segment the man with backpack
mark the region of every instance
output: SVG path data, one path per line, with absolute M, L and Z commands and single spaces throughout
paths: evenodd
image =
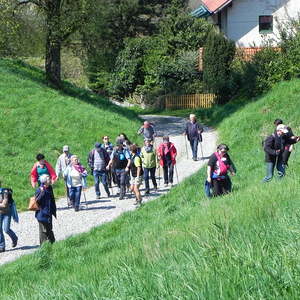
M 101 146 L 104 150 L 105 149 L 109 156 L 109 158 L 113 151 L 113 145 L 110 141 L 109 136 L 105 135 L 107 136 L 103 136 L 102 140 L 103 142 Z M 113 180 L 115 184 L 116 182 L 113 177 L 113 173 L 112 170 L 108 170 L 107 173 L 108 184 L 109 188 L 112 188 L 112 182 Z
M 146 139 L 154 140 L 155 134 L 154 125 L 147 121 L 145 121 L 142 127 L 138 130 L 138 134 L 143 134 L 145 140 Z
M 7 188 L 0 188 L 0 253 L 5 251 L 5 241 L 4 232 L 11 238 L 12 242 L 12 246 L 13 248 L 17 246 L 18 238 L 14 231 L 10 228 L 11 220 L 12 216 L 16 222 L 18 222 L 18 218 L 15 204 L 14 203 L 12 196 L 12 190 Z
M 186 123 L 186 127 L 185 130 L 184 135 L 186 135 L 191 147 L 192 152 L 193 160 L 196 161 L 198 160 L 197 156 L 198 146 L 199 141 L 201 144 L 202 140 L 202 136 L 203 128 L 199 123 L 198 125 L 195 114 L 190 114 L 190 118 L 189 122 Z
M 131 162 L 131 159 L 130 154 L 128 150 L 124 148 L 122 140 L 117 140 L 116 142 L 116 146 L 111 155 L 110 160 L 106 168 L 108 170 L 112 167 L 115 173 L 116 178 L 117 180 L 117 184 L 119 188 L 120 192 L 119 200 L 120 200 L 124 199 L 126 191 L 126 177 L 128 174 Z
M 96 198 L 99 199 L 101 194 L 100 191 L 100 182 L 102 183 L 107 194 L 107 197 L 110 197 L 110 195 L 107 178 L 107 172 L 106 168 L 108 164 L 110 159 L 108 154 L 106 150 L 102 148 L 100 143 L 96 143 L 94 149 L 90 151 L 89 155 L 88 156 L 88 164 L 94 177 L 95 188 Z
M 174 167 L 176 163 L 177 150 L 176 149 L 174 144 L 169 141 L 169 137 L 164 135 L 163 139 L 163 143 L 160 144 L 157 151 L 160 164 L 163 168 L 164 176 L 164 184 L 166 188 L 170 182 L 171 186 L 173 185 L 173 181 Z
M 285 136 L 288 132 L 287 126 L 283 125 L 284 124 L 279 124 L 276 128 L 276 132 L 267 137 L 264 143 L 265 158 L 266 166 L 266 175 L 263 180 L 263 182 L 269 182 L 273 177 L 275 166 L 277 170 L 279 178 L 285 177 L 285 166 L 283 163 L 283 155 L 286 144 L 291 145 L 297 143 L 300 139 L 300 137 L 293 136 L 291 137 Z
M 130 144 L 131 162 L 131 166 L 130 166 L 132 178 L 131 179 L 131 191 L 134 192 L 136 199 L 135 205 L 140 205 L 142 202 L 142 197 L 139 188 L 142 183 L 143 179 L 143 173 L 142 162 L 141 158 L 137 153 L 138 148 L 137 145 L 133 144 L 131 146 Z

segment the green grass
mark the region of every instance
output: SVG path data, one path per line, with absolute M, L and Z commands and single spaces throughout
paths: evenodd
M 268 299 L 298 299 L 300 295 L 300 228 L 299 149 L 293 153 L 286 178 L 265 184 L 261 183 L 264 173 L 263 153 L 261 145 L 261 134 L 273 131 L 272 121 L 279 117 L 287 121 L 298 134 L 300 130 L 299 126 L 300 80 L 284 82 L 262 98 L 242 106 L 237 102 L 235 109 L 232 104 L 219 109 L 214 115 L 224 116 L 217 120 L 220 140 L 229 144 L 231 156 L 237 166 L 238 174 L 234 179 L 234 193 L 210 201 L 203 196 L 204 169 L 186 180 L 167 195 L 149 203 L 139 210 L 125 214 L 113 222 L 94 229 L 89 233 L 76 236 L 51 246 L 47 245 L 32 255 L 24 257 L 0 269 L 0 287 L 2 299 Z
M 44 153 L 48 161 L 54 166 L 57 158 L 61 152 L 62 146 L 68 143 L 73 154 L 78 154 L 82 162 L 86 167 L 87 154 L 92 149 L 95 142 L 100 140 L 102 136 L 107 134 L 112 137 L 112 142 L 121 131 L 127 133 L 130 139 L 138 141 L 136 130 L 140 124 L 136 113 L 124 108 L 113 105 L 105 99 L 94 95 L 83 89 L 79 89 L 65 82 L 62 90 L 52 89 L 45 84 L 43 72 L 16 61 L 0 59 L 0 154 L 0 174 L 3 186 L 12 187 L 15 194 L 15 199 L 19 208 L 24 209 L 27 205 L 27 200 L 33 193 L 29 179 L 29 174 L 37 153 Z M 63 183 L 59 183 L 55 185 L 55 196 L 64 194 Z

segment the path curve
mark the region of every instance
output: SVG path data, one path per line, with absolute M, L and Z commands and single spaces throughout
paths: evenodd
M 84 204 L 79 212 L 75 213 L 73 209 L 66 208 L 66 198 L 62 198 L 57 201 L 57 219 L 54 219 L 53 228 L 56 240 L 63 240 L 73 235 L 88 231 L 94 227 L 113 220 L 125 212 L 134 210 L 136 208 L 133 204 L 135 200 L 133 196 L 124 200 L 120 201 L 116 195 L 116 186 L 113 190 L 115 194 L 109 198 L 103 196 L 106 195 L 101 185 L 101 199 L 96 200 L 93 187 L 85 192 L 88 204 L 86 207 Z M 215 131 L 210 128 L 206 127 L 203 134 L 203 155 L 206 159 L 195 162 L 191 160 L 191 155 L 190 146 L 188 149 L 189 158 L 187 161 L 185 141 L 182 134 L 186 121 L 185 119 L 177 117 L 149 115 L 140 117 L 154 123 L 159 137 L 155 140 L 157 145 L 161 140 L 163 135 L 170 135 L 170 141 L 174 143 L 178 152 L 177 166 L 178 172 L 179 182 L 196 172 L 207 162 L 207 158 L 215 150 L 217 139 L 217 135 Z M 31 253 L 39 248 L 39 240 L 38 225 L 33 212 L 23 212 L 19 214 L 20 220 L 19 224 L 12 222 L 12 228 L 17 234 L 19 238 L 19 242 L 16 248 L 11 248 L 11 243 L 9 238 L 6 234 L 6 252 L 0 254 L 0 265 L 15 260 L 23 255 Z M 156 198 L 168 192 L 169 188 L 163 187 L 163 180 L 160 180 L 161 185 L 157 193 L 152 193 L 147 197 L 143 197 L 143 203 Z M 176 174 L 174 174 L 174 182 L 176 182 Z

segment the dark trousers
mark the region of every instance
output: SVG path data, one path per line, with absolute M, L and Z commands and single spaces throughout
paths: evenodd
M 118 187 L 120 188 L 120 193 L 121 195 L 125 195 L 126 188 L 127 176 L 128 176 L 124 169 L 115 169 L 116 178 Z
M 50 223 L 38 221 L 39 223 L 39 230 L 40 244 L 41 246 L 44 242 L 49 241 L 50 243 L 54 243 L 55 241 L 54 233 L 53 232 L 52 227 L 52 223 Z
M 292 153 L 288 150 L 284 150 L 283 154 L 282 155 L 283 165 L 287 166 L 288 165 L 288 161 L 291 154 Z
M 170 163 L 165 163 L 163 167 L 164 179 L 164 183 L 166 184 L 171 183 L 172 185 L 173 181 L 174 167 L 175 166 L 171 163 L 173 162 L 168 162 Z
M 218 180 L 216 179 L 212 179 L 213 195 L 214 196 L 219 196 L 231 192 L 232 185 L 231 182 L 230 178 L 227 175 L 225 179 Z
M 79 208 L 81 195 L 82 187 L 83 186 L 78 186 L 80 187 L 69 187 L 69 192 L 70 200 L 72 204 L 73 207 L 78 208 Z
M 95 187 L 95 192 L 97 196 L 100 196 L 100 182 L 102 183 L 106 192 L 109 197 L 110 195 L 110 194 L 107 181 L 107 175 L 106 171 L 102 171 L 94 170 L 93 172 Z
M 144 168 L 144 176 L 146 191 L 149 191 L 150 190 L 149 181 L 149 177 L 151 176 L 151 178 L 153 185 L 155 189 L 157 188 L 157 184 L 155 176 L 156 168 L 156 167 L 152 168 Z M 150 176 L 149 175 L 150 173 Z
M 198 148 L 199 139 L 191 139 L 190 142 L 190 144 L 192 152 L 193 158 L 197 158 L 197 154 Z
M 112 178 L 113 174 L 112 176 L 112 170 L 111 169 L 107 171 L 107 182 L 109 187 L 112 187 L 112 183 L 113 177 Z

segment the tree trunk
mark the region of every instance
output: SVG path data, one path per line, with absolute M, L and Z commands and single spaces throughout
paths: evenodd
M 61 17 L 60 19 L 61 0 L 54 0 L 50 1 L 47 1 L 47 8 L 46 13 L 47 11 L 46 20 L 47 31 L 46 40 L 46 48 L 45 63 L 46 77 L 47 81 L 57 87 L 61 87 L 61 46 L 62 42 L 61 29 Z
M 61 87 L 61 42 L 52 40 L 48 35 L 46 43 L 46 45 L 45 68 L 46 72 L 46 80 L 50 83 L 57 87 Z

